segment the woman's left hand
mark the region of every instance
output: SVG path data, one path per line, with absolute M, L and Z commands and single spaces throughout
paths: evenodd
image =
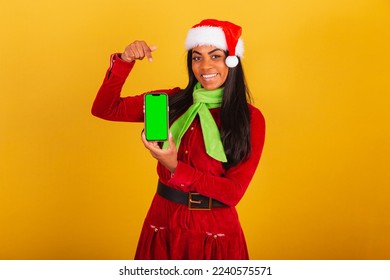
M 162 149 L 158 146 L 158 142 L 156 141 L 147 141 L 145 137 L 145 133 L 143 131 L 141 137 L 144 145 L 150 152 L 153 157 L 155 158 L 163 165 L 172 173 L 174 173 L 176 169 L 178 163 L 177 156 L 177 150 L 172 136 L 170 132 L 168 141 L 169 145 L 167 149 Z

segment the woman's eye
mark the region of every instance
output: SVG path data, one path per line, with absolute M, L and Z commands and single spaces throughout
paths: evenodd
M 193 57 L 193 59 L 192 57 L 193 61 L 198 61 L 202 58 L 198 57 Z
M 213 55 L 212 57 L 213 59 L 217 59 L 221 57 L 220 55 Z

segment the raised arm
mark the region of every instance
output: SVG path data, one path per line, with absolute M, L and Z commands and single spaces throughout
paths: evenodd
M 135 63 L 136 60 L 143 60 L 146 56 L 150 62 L 152 59 L 152 52 L 157 48 L 154 46 L 149 46 L 143 41 L 136 41 L 127 46 L 122 54 L 112 54 L 110 62 L 110 66 L 106 73 L 104 80 L 98 92 L 93 104 L 91 112 L 95 116 L 107 120 L 116 121 L 139 122 L 143 122 L 143 95 L 131 96 L 121 98 L 121 92 L 124 84 Z

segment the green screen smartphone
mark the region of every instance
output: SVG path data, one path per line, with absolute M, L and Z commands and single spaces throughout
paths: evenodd
M 169 109 L 168 104 L 168 98 L 167 94 L 163 93 L 147 93 L 144 97 L 144 118 L 145 134 L 146 140 L 151 141 L 164 141 L 168 140 L 169 113 L 168 112 Z

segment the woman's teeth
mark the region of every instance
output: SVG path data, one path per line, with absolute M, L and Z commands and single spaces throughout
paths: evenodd
M 215 77 L 217 74 L 211 74 L 207 75 L 202 75 L 203 78 L 208 79 Z

